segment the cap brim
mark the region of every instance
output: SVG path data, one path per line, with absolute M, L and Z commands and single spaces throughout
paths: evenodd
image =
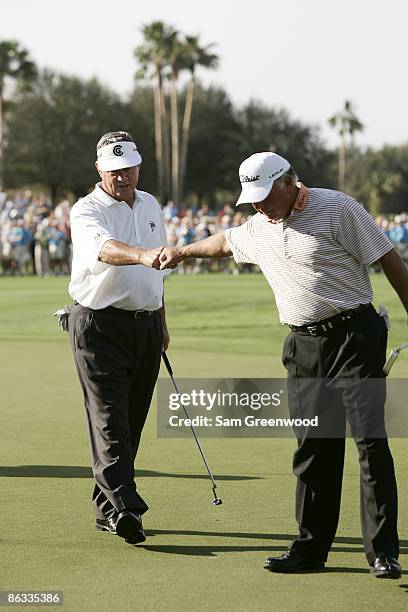
M 236 203 L 236 206 L 243 204 L 250 204 L 259 202 L 265 199 L 269 194 L 273 185 L 273 181 L 267 186 L 259 187 L 250 186 L 252 185 L 249 183 L 244 184 L 240 195 Z
M 98 160 L 98 169 L 102 171 L 111 171 L 140 165 L 142 161 L 141 155 L 137 151 L 135 154 L 126 156 L 113 156 L 109 158 L 102 158 Z

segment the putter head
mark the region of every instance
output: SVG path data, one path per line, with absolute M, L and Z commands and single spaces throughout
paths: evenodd
M 212 502 L 212 503 L 214 506 L 218 506 L 222 504 L 223 503 L 221 499 L 217 497 L 215 497 L 215 498 Z

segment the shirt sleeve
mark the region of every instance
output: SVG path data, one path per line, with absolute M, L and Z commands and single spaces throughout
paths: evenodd
M 240 226 L 229 229 L 225 231 L 225 237 L 231 250 L 236 263 L 246 263 L 257 264 L 256 249 L 256 245 L 254 235 L 254 229 L 253 216 L 247 222 Z
M 95 208 L 77 205 L 72 208 L 70 217 L 71 221 L 71 231 L 73 247 L 78 257 L 88 268 L 92 274 L 99 274 L 108 268 L 109 264 L 98 261 L 99 254 L 105 242 L 114 238 L 108 230 L 106 221 L 102 213 Z
M 350 198 L 345 205 L 340 217 L 340 222 L 337 237 L 338 242 L 358 261 L 364 265 L 368 265 L 376 261 L 392 249 L 393 245 L 374 219 L 365 209 L 361 204 Z

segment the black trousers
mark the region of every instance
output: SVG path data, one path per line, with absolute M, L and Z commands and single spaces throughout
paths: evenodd
M 82 387 L 88 423 L 93 472 L 95 484 L 92 500 L 97 518 L 110 517 L 125 509 L 132 509 L 142 514 L 149 508 L 137 492 L 134 477 L 134 463 L 159 370 L 162 346 L 161 318 L 158 311 L 148 318 L 136 320 L 129 315 L 119 312 L 91 310 L 75 304 L 70 312 L 69 325 L 70 339 L 79 378 Z
M 397 491 L 393 461 L 383 424 L 379 424 L 379 412 L 384 416 L 385 381 L 382 369 L 385 362 L 387 334 L 384 323 L 371 306 L 325 336 L 312 336 L 294 331 L 286 338 L 283 353 L 283 363 L 288 371 L 289 409 L 292 417 L 319 415 L 324 419 L 331 418 L 327 407 L 330 403 L 330 383 L 349 381 L 351 390 L 354 382 L 363 380 L 375 383 L 376 393 L 364 392 L 364 385 L 357 385 L 359 392 L 353 394 L 353 417 L 356 433 L 352 432 L 359 453 L 360 469 L 360 503 L 362 532 L 367 560 L 371 565 L 376 556 L 383 554 L 398 558 L 399 550 L 397 528 Z M 298 449 L 294 452 L 293 471 L 297 478 L 296 499 L 296 516 L 300 533 L 291 546 L 291 550 L 310 560 L 325 561 L 336 533 L 339 517 L 345 446 L 345 438 L 338 434 L 339 421 L 346 418 L 346 410 L 341 414 L 336 410 L 337 425 L 335 437 L 321 438 L 298 432 Z M 333 390 L 331 406 L 338 404 L 339 394 Z M 302 394 L 293 392 L 292 384 L 302 386 Z M 319 379 L 314 386 L 306 379 Z M 372 422 L 375 435 L 370 437 Z M 369 426 L 357 427 L 362 422 Z

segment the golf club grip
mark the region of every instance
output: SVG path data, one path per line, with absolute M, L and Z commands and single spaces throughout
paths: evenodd
M 162 357 L 165 364 L 167 370 L 170 376 L 173 376 L 173 372 L 168 358 L 165 351 L 162 352 Z

